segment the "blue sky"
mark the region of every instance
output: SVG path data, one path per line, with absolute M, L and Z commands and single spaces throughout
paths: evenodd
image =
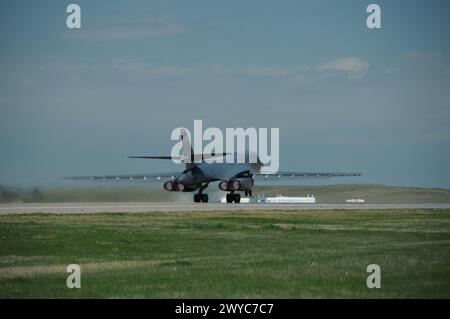
M 364 177 L 333 181 L 450 188 L 450 60 L 449 21 L 450 3 L 446 1 L 150 1 L 73 1 L 82 7 L 82 30 L 68 30 L 65 23 L 67 1 L 50 1 L 1 1 L 0 9 L 0 184 L 57 184 L 61 176 L 74 175 L 154 172 L 177 169 L 173 163 L 128 160 L 126 156 L 132 154 L 171 154 L 170 132 L 177 126 L 192 128 L 194 119 L 202 119 L 205 127 L 280 127 L 280 166 L 281 170 L 362 171 Z M 380 4 L 382 12 L 382 30 L 369 30 L 366 26 L 366 6 L 373 2 Z

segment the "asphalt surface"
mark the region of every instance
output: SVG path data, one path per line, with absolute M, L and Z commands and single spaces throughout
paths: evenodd
M 123 202 L 119 203 L 49 203 L 7 204 L 0 204 L 0 215 L 13 214 L 48 213 L 62 214 L 67 213 L 91 213 L 114 212 L 127 212 L 131 213 L 148 212 L 172 212 L 195 211 L 213 211 L 262 210 L 327 210 L 344 209 L 349 210 L 360 209 L 399 209 L 450 208 L 450 204 L 261 204 L 255 204 L 243 203 L 237 204 L 215 203 L 175 203 L 163 202 L 141 203 L 128 203 Z

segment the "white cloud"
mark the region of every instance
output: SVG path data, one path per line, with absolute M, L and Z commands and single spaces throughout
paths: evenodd
M 279 77 L 288 76 L 296 73 L 296 70 L 292 68 L 276 67 L 265 67 L 257 66 L 253 65 L 246 68 L 243 71 L 244 74 L 259 77 Z
M 177 35 L 188 31 L 188 28 L 175 18 L 169 17 L 148 17 L 135 24 L 129 24 L 117 26 L 113 26 L 95 30 L 85 28 L 81 28 L 81 30 L 73 31 L 67 31 L 65 34 L 66 37 L 71 37 L 89 40 L 118 40 L 135 39 L 157 37 Z
M 325 63 L 316 68 L 317 71 L 333 71 L 354 72 L 363 72 L 367 70 L 370 64 L 358 58 L 352 57 L 347 57 L 349 58 L 344 58 Z
M 178 66 L 167 65 L 155 67 L 151 67 L 142 61 L 137 59 L 120 59 L 114 61 L 111 66 L 114 70 L 126 73 L 137 75 L 149 76 L 154 77 L 180 77 L 189 75 L 193 72 L 191 68 Z
M 213 72 L 223 75 L 228 75 L 226 76 L 235 75 L 244 75 L 256 77 L 272 77 L 274 78 L 279 77 L 297 76 L 307 69 L 304 67 L 287 67 L 269 66 L 265 66 L 251 65 L 246 67 L 236 68 L 231 68 L 218 64 L 213 64 L 212 67 Z

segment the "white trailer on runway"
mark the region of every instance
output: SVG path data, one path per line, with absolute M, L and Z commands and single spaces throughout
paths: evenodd
M 316 203 L 316 198 L 312 195 L 308 195 L 305 197 L 294 197 L 278 195 L 275 197 L 266 197 L 263 195 L 259 195 L 254 197 L 242 197 L 240 203 L 272 203 L 283 204 L 281 203 L 290 204 L 312 204 Z M 226 202 L 226 198 L 222 198 L 220 202 L 224 203 Z

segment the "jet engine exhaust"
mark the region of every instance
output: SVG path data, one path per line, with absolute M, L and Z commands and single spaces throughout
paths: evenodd
M 164 190 L 171 192 L 172 191 L 176 191 L 176 190 L 174 182 L 170 181 L 166 181 L 168 182 L 165 182 L 163 186 Z
M 229 183 L 226 181 L 221 181 L 219 184 L 219 189 L 223 191 L 228 191 L 229 189 Z
M 241 186 L 241 182 L 240 181 L 236 179 L 236 180 L 233 181 L 231 185 L 232 190 L 236 190 L 234 191 L 240 190 Z
M 219 184 L 219 189 L 223 191 L 245 191 L 249 190 L 253 187 L 254 183 L 253 179 L 251 178 L 239 178 L 241 179 L 236 179 L 229 181 L 221 181 Z

